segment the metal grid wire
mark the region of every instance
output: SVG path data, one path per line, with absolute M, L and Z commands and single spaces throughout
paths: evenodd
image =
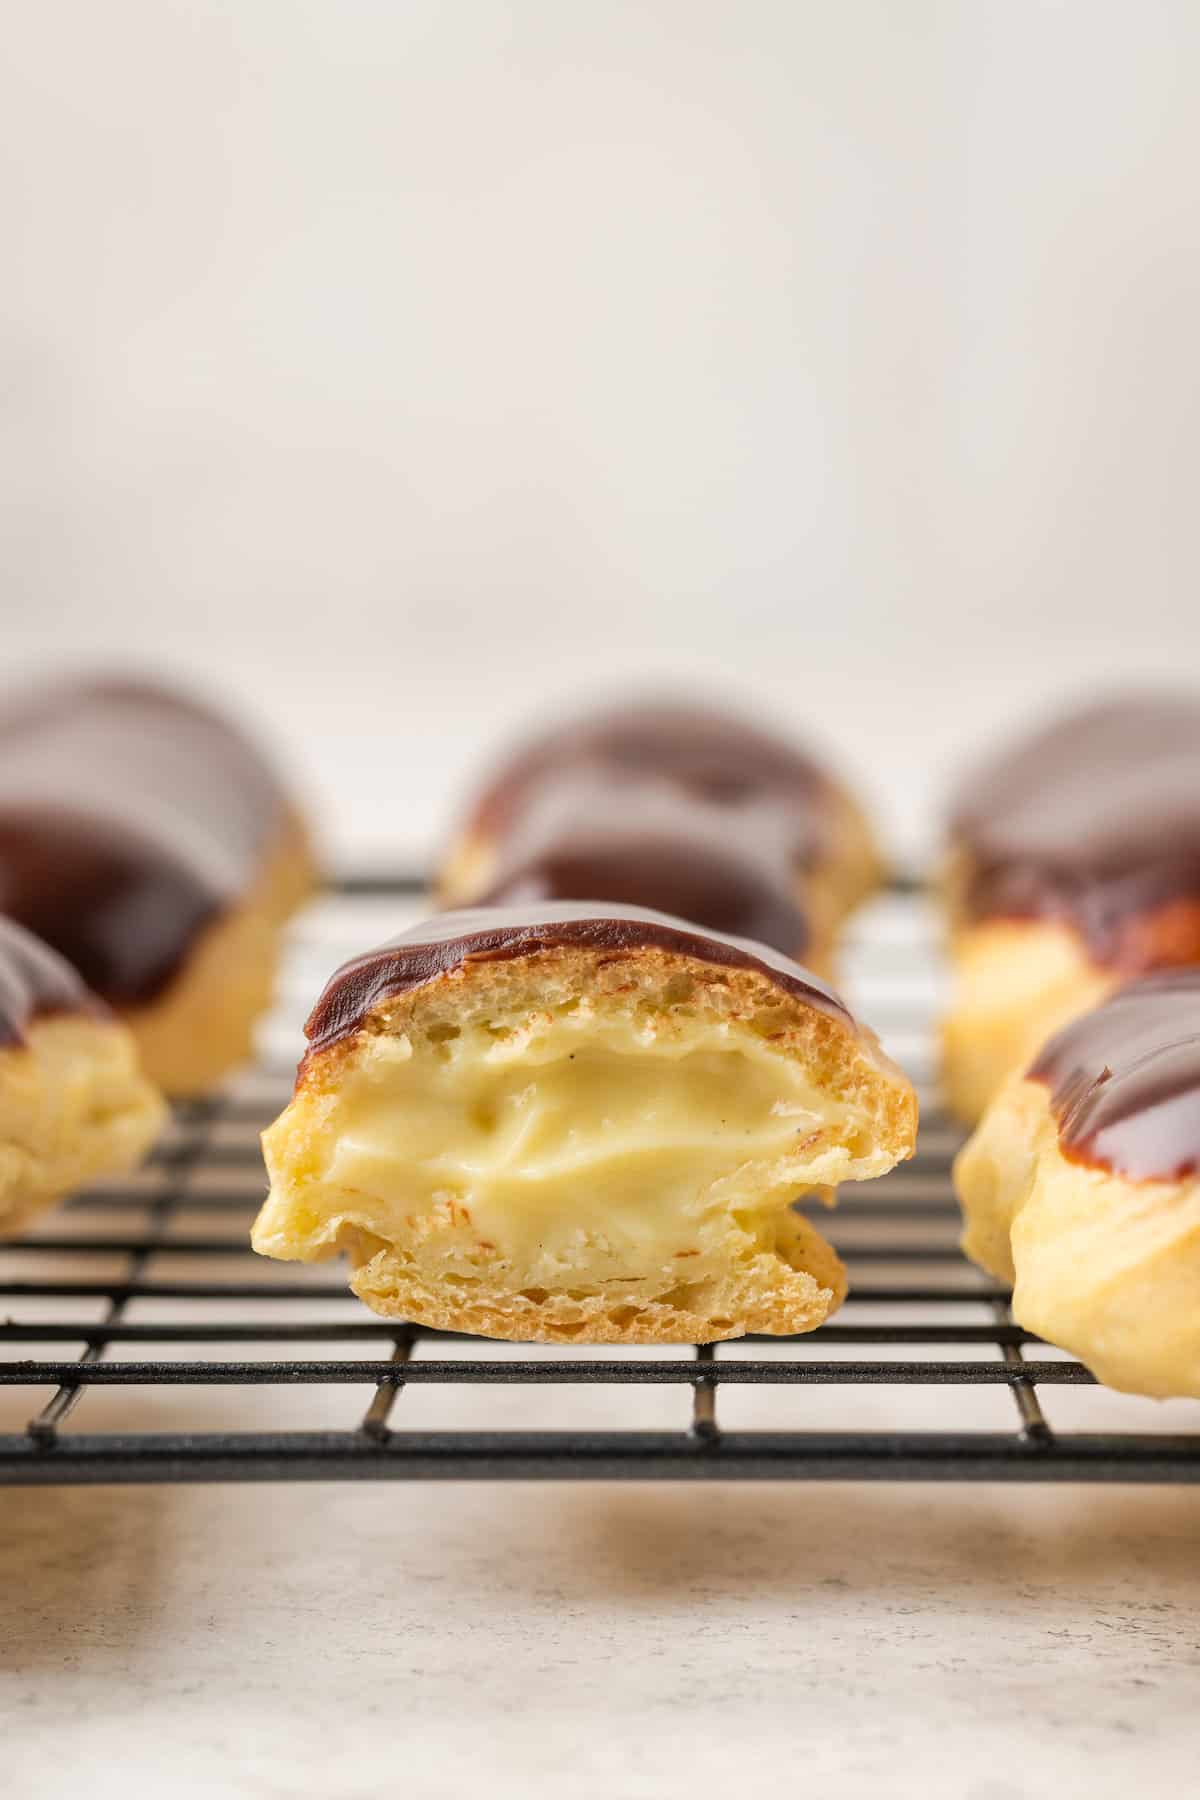
M 265 1034 L 261 1064 L 219 1098 L 178 1108 L 165 1141 L 138 1176 L 79 1195 L 0 1253 L 0 1394 L 11 1403 L 0 1436 L 0 1480 L 14 1483 L 381 1478 L 611 1478 L 1189 1481 L 1200 1479 L 1200 1406 L 1123 1401 L 1134 1429 L 1062 1430 L 1051 1422 L 1040 1390 L 1094 1389 L 1084 1368 L 1012 1324 L 1005 1294 L 961 1258 L 949 1171 L 958 1132 L 927 1103 L 917 1159 L 868 1189 L 846 1191 L 838 1211 L 821 1219 L 851 1269 L 851 1300 L 838 1318 L 811 1336 L 650 1351 L 500 1345 L 373 1318 L 348 1296 L 340 1269 L 264 1263 L 249 1251 L 246 1234 L 263 1189 L 257 1134 L 287 1098 L 304 1009 L 336 961 L 393 931 L 418 911 L 419 881 L 360 878 L 343 882 L 299 927 L 279 1013 Z M 933 931 L 918 894 L 897 891 L 868 913 L 847 956 L 849 993 L 928 1094 L 930 1075 L 929 1025 L 938 993 Z M 852 1396 L 875 1390 L 868 1426 L 846 1429 Z M 548 1388 L 559 1396 L 556 1421 L 538 1420 L 535 1400 Z M 677 1420 L 647 1419 L 645 1400 L 679 1404 Z M 727 1416 L 738 1398 L 752 1400 L 753 1429 Z M 208 1394 L 199 1424 L 185 1416 L 198 1390 Z M 904 1401 L 924 1397 L 917 1424 L 906 1423 Z

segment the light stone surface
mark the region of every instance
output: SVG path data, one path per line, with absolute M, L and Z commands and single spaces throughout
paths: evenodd
M 0 1493 L 4 1763 L 13 1795 L 406 1795 L 455 1800 L 481 1782 L 489 1795 L 656 1796 L 759 1791 L 988 1800 L 1190 1792 L 1195 1778 L 1200 1657 L 1200 1494 L 1162 1490 L 548 1486 L 320 1486 L 281 1488 L 106 1489 Z

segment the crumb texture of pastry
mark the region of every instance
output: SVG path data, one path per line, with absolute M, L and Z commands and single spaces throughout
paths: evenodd
M 830 991 L 782 956 L 633 907 L 606 911 L 562 903 L 537 909 L 489 909 L 439 918 L 338 971 L 316 1007 L 293 1101 L 263 1138 L 272 1188 L 253 1231 L 254 1248 L 270 1256 L 311 1261 L 346 1252 L 354 1290 L 377 1312 L 444 1328 L 524 1341 L 671 1343 L 812 1330 L 842 1301 L 846 1278 L 836 1255 L 792 1201 L 882 1173 L 913 1150 L 917 1107 L 911 1086 Z
M 1013 1315 L 1021 1325 L 1077 1355 L 1102 1381 L 1116 1389 L 1159 1397 L 1200 1397 L 1200 989 L 1200 970 L 1166 970 L 1136 981 L 1064 1028 L 1047 1043 L 1028 1072 L 1009 1077 L 956 1162 L 955 1182 L 965 1214 L 965 1252 L 994 1276 L 1013 1285 Z
M 879 885 L 884 865 L 864 813 L 850 792 L 803 748 L 734 714 L 695 702 L 645 699 L 597 711 L 550 729 L 509 756 L 477 796 L 443 864 L 439 894 L 447 906 L 532 903 L 565 899 L 645 905 L 713 930 L 752 938 L 825 968 L 837 931 L 846 914 Z
M 1200 964 L 1200 699 L 1148 694 L 1112 698 L 1077 710 L 1007 749 L 966 781 L 953 810 L 944 891 L 949 919 L 954 991 L 942 1031 L 943 1073 L 948 1103 L 966 1122 L 975 1122 L 1006 1076 L 1026 1065 L 1049 1035 L 1133 977 L 1152 969 Z
M 133 1029 L 149 1074 L 172 1094 L 197 1094 L 210 1086 L 248 1052 L 253 1022 L 270 998 L 280 927 L 314 887 L 317 866 L 306 829 L 267 761 L 239 730 L 205 705 L 146 682 L 99 678 L 60 682 L 6 700 L 0 710 L 0 908 L 66 957 L 81 979 Z
M 64 960 L 11 921 L 0 919 L 0 1231 L 11 1232 L 62 1196 L 98 1177 L 123 1173 L 135 1167 L 156 1136 L 165 1115 L 164 1102 L 141 1070 L 132 1036 L 86 989 Z

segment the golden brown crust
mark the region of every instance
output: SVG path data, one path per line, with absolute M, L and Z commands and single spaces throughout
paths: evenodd
M 1052 1033 L 1106 996 L 1117 983 L 1117 976 L 1090 963 L 1080 937 L 1068 926 L 1054 921 L 990 921 L 958 930 L 951 939 L 952 999 L 940 1027 L 942 1084 L 949 1107 L 964 1123 L 975 1124 L 1006 1077 L 1025 1067 Z
M 166 1114 L 162 1100 L 140 1069 L 131 1035 L 115 1020 L 72 1014 L 35 1019 L 28 1027 L 23 1043 L 0 1049 L 0 1230 L 8 1234 L 64 1195 L 93 1180 L 135 1168 L 156 1135 Z
M 881 1151 L 896 1160 L 911 1154 L 915 1142 L 917 1103 L 910 1082 L 882 1050 L 874 1031 L 849 1017 L 792 998 L 765 973 L 750 967 L 720 966 L 658 948 L 613 952 L 565 946 L 495 961 L 481 959 L 460 965 L 434 981 L 404 991 L 374 1008 L 361 1031 L 302 1062 L 296 1093 L 328 1094 L 337 1088 L 343 1059 L 351 1059 L 370 1036 L 415 1032 L 427 1035 L 449 1025 L 461 1030 L 464 1013 L 492 1014 L 498 1007 L 545 1008 L 587 993 L 594 1002 L 608 1001 L 634 1007 L 643 1002 L 666 1011 L 674 1004 L 663 998 L 675 978 L 688 981 L 692 993 L 679 1007 L 703 1003 L 726 1025 L 744 1024 L 772 1040 L 781 1054 L 813 1056 L 825 1080 L 869 1108 Z
M 955 1165 L 955 1180 L 966 1222 L 963 1243 L 966 1253 L 999 1280 L 1013 1282 L 1013 1315 L 1019 1324 L 1075 1354 L 1109 1387 L 1155 1397 L 1200 1395 L 1200 1180 L 1134 1181 L 1067 1159 L 1061 1150 L 1047 1086 L 1014 1075 L 1005 1083 Z
M 686 1343 L 738 1336 L 747 1331 L 800 1333 L 818 1325 L 845 1295 L 842 1266 L 811 1224 L 788 1210 L 788 1200 L 806 1188 L 880 1173 L 913 1150 L 917 1105 L 910 1085 L 882 1054 L 873 1037 L 842 1017 L 796 1000 L 754 969 L 719 967 L 661 949 L 597 954 L 572 945 L 508 960 L 470 962 L 375 1007 L 360 1031 L 307 1058 L 292 1104 L 263 1138 L 273 1189 L 254 1229 L 254 1246 L 265 1254 L 313 1260 L 344 1250 L 352 1259 L 352 1287 L 375 1311 L 432 1325 L 527 1341 Z M 478 1030 L 517 1035 L 576 1013 L 583 1000 L 599 1022 L 632 1021 L 684 1052 L 695 1044 L 747 1045 L 802 1066 L 839 1122 L 807 1135 L 785 1167 L 774 1164 L 740 1190 L 767 1209 L 761 1218 L 736 1209 L 703 1239 L 704 1249 L 675 1253 L 696 1260 L 622 1268 L 595 1248 L 593 1226 L 578 1229 L 578 1259 L 554 1280 L 529 1280 L 518 1264 L 481 1240 L 467 1205 L 448 1204 L 405 1223 L 401 1201 L 385 1217 L 357 1191 L 333 1185 L 328 1174 L 344 1087 L 386 1041 L 402 1040 L 413 1057 L 435 1054 L 439 1042 Z
M 609 1295 L 545 1294 L 482 1290 L 466 1298 L 413 1277 L 410 1265 L 382 1242 L 351 1270 L 350 1287 L 376 1314 L 413 1320 L 437 1329 L 468 1332 L 503 1340 L 534 1343 L 684 1344 L 723 1341 L 749 1333 L 796 1336 L 816 1329 L 843 1303 L 847 1288 L 846 1271 L 837 1255 L 806 1218 L 794 1212 L 787 1215 L 772 1253 L 759 1256 L 721 1282 L 709 1282 L 689 1305 L 690 1286 L 682 1280 L 675 1291 L 657 1300 L 615 1299 Z
M 122 1016 L 133 1036 L 146 1072 L 170 1096 L 183 1097 L 203 1094 L 252 1053 L 254 1027 L 273 997 L 283 927 L 293 911 L 314 891 L 319 874 L 310 842 L 302 823 L 293 817 L 276 840 L 252 889 L 236 906 L 218 918 L 200 937 L 164 994 L 147 1006 L 127 1010 Z

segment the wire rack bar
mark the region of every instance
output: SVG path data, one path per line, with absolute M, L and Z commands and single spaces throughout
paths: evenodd
M 32 1361 L 5 1365 L 0 1385 L 44 1384 L 64 1379 L 82 1386 L 243 1385 L 334 1385 L 379 1383 L 485 1385 L 606 1385 L 629 1386 L 692 1383 L 697 1379 L 692 1363 L 686 1360 L 627 1361 L 505 1360 L 484 1358 L 447 1361 L 411 1361 L 399 1369 L 390 1361 L 367 1360 L 116 1362 L 92 1360 L 69 1364 Z M 1077 1363 L 1059 1360 L 1040 1363 L 900 1361 L 878 1362 L 759 1361 L 747 1359 L 713 1361 L 705 1366 L 704 1381 L 713 1387 L 734 1385 L 845 1384 L 967 1385 L 1090 1384 L 1094 1378 Z
M 9 1484 L 215 1481 L 219 1482 L 354 1479 L 429 1480 L 621 1480 L 722 1479 L 726 1480 L 949 1481 L 1174 1483 L 1200 1480 L 1200 1447 L 1195 1436 L 1073 1434 L 1041 1452 L 1016 1433 L 830 1433 L 721 1432 L 713 1437 L 696 1433 L 390 1433 L 378 1440 L 365 1433 L 311 1432 L 105 1435 L 62 1437 L 47 1451 L 21 1439 L 0 1439 L 0 1480 Z

